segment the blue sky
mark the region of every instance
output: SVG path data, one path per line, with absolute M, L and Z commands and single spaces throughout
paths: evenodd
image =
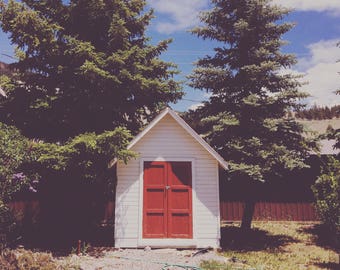
M 296 23 L 296 27 L 283 37 L 290 43 L 284 47 L 282 51 L 296 54 L 299 63 L 290 71 L 296 73 L 301 73 L 305 75 L 303 81 L 310 83 L 303 86 L 302 90 L 310 93 L 311 97 L 305 101 L 310 105 L 314 104 L 323 105 L 333 105 L 340 104 L 340 97 L 335 95 L 334 91 L 340 88 L 340 63 L 335 61 L 340 58 L 340 48 L 336 48 L 336 43 L 340 41 L 340 0 L 273 0 L 278 4 L 293 8 L 295 10 L 285 19 Z M 198 15 L 200 11 L 209 9 L 209 0 L 147 0 L 148 8 L 152 7 L 155 11 L 156 18 L 151 23 L 148 33 L 154 43 L 164 39 L 173 38 L 173 42 L 166 53 L 162 54 L 163 59 L 177 64 L 181 73 L 176 79 L 186 81 L 186 77 L 192 71 L 194 62 L 200 57 L 213 52 L 213 47 L 219 45 L 215 43 L 201 40 L 190 34 L 188 30 L 199 24 Z M 171 106 L 177 110 L 182 111 L 197 107 L 201 101 L 207 99 L 207 94 L 199 90 L 194 90 L 185 84 L 184 89 L 186 94 L 182 100 Z M 0 32 L 0 61 L 9 62 L 14 60 L 2 54 L 13 55 L 13 49 L 4 33 Z
M 295 10 L 285 19 L 296 23 L 296 27 L 283 37 L 290 43 L 283 47 L 283 51 L 296 54 L 299 63 L 290 71 L 296 73 L 301 73 L 305 75 L 303 82 L 310 82 L 303 86 L 302 90 L 310 93 L 311 97 L 304 102 L 310 105 L 333 105 L 340 104 L 340 97 L 335 95 L 334 91 L 340 88 L 340 64 L 335 61 L 340 58 L 340 48 L 336 48 L 336 43 L 340 41 L 340 0 L 274 0 L 276 4 L 282 5 Z M 163 55 L 164 59 L 177 63 L 181 72 L 179 79 L 184 80 L 194 67 L 192 63 L 201 57 L 212 52 L 213 47 L 219 44 L 198 39 L 186 31 L 198 24 L 197 14 L 201 11 L 209 9 L 209 0 L 148 0 L 149 5 L 155 9 L 156 18 L 152 22 L 149 32 L 155 42 L 170 37 L 174 39 L 167 53 Z M 185 85 L 186 96 L 181 101 L 171 106 L 175 109 L 181 111 L 196 107 L 203 100 L 207 99 L 207 94 L 199 90 L 195 90 Z

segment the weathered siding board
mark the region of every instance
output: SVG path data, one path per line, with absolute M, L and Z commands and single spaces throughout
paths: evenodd
M 126 166 L 118 162 L 117 167 L 118 184 L 116 190 L 116 201 L 115 224 L 115 235 L 116 241 L 115 245 L 119 245 L 128 247 L 132 246 L 136 244 L 136 232 L 138 232 L 139 199 L 139 164 L 136 160 L 132 160 Z M 119 238 L 116 236 L 124 236 L 124 242 Z M 125 169 L 121 170 L 120 166 L 124 166 Z
M 141 232 L 139 226 L 139 218 L 141 211 L 139 204 L 141 199 L 140 188 L 140 175 L 143 169 L 141 160 L 148 160 L 163 159 L 169 161 L 173 159 L 193 160 L 193 215 L 194 237 L 198 246 L 210 245 L 217 246 L 220 236 L 219 226 L 220 220 L 218 189 L 218 162 L 173 119 L 170 115 L 167 115 L 155 126 L 139 141 L 133 146 L 132 150 L 141 154 L 136 160 L 129 161 L 127 165 L 120 163 L 117 164 L 117 174 L 118 182 L 116 198 L 117 207 L 116 210 L 116 227 L 115 236 L 116 246 L 134 247 L 138 245 L 138 237 Z M 128 241 L 124 240 L 129 237 Z

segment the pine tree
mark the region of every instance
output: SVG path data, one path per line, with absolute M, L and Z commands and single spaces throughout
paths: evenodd
M 135 132 L 167 103 L 177 101 L 183 95 L 178 84 L 172 77 L 178 72 L 174 64 L 162 61 L 158 56 L 167 49 L 170 40 L 161 41 L 158 45 L 150 45 L 150 39 L 144 34 L 152 16 L 152 11 L 144 11 L 145 0 L 73 0 L 69 1 L 53 0 L 24 0 L 20 3 L 10 0 L 6 5 L 4 1 L 0 1 L 0 27 L 9 35 L 11 42 L 17 46 L 16 56 L 20 59 L 13 66 L 17 74 L 9 84 L 1 86 L 7 93 L 8 98 L 0 102 L 0 120 L 18 126 L 26 135 L 52 141 L 64 140 L 85 132 L 101 133 L 105 130 L 111 130 L 118 126 L 124 126 Z
M 308 153 L 307 141 L 302 135 L 303 127 L 293 119 L 284 117 L 289 110 L 298 110 L 301 105 L 297 102 L 308 95 L 299 91 L 300 84 L 296 76 L 280 72 L 286 68 L 290 68 L 296 61 L 294 55 L 281 53 L 281 48 L 284 43 L 281 36 L 293 27 L 293 24 L 280 21 L 288 14 L 289 10 L 272 4 L 269 0 L 211 0 L 213 7 L 210 11 L 202 13 L 201 18 L 203 25 L 192 30 L 194 34 L 206 40 L 216 41 L 220 46 L 216 47 L 214 55 L 208 55 L 198 61 L 196 68 L 191 76 L 191 85 L 195 88 L 207 91 L 212 94 L 209 100 L 200 108 L 196 112 L 211 129 L 205 134 L 208 141 L 229 163 L 229 177 L 245 182 L 245 191 L 248 195 L 241 227 L 245 229 L 250 228 L 256 200 L 256 196 L 251 188 L 252 183 L 266 182 L 273 181 L 286 172 L 298 168 L 303 168 L 307 166 L 304 161 Z

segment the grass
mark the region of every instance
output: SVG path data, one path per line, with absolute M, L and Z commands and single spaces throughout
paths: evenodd
M 201 269 L 212 270 L 327 270 L 340 270 L 339 257 L 340 249 L 329 245 L 330 241 L 333 236 L 326 234 L 318 224 L 291 222 L 254 222 L 252 230 L 246 233 L 239 229 L 239 224 L 234 224 L 223 226 L 221 232 L 221 243 L 222 249 L 221 254 L 228 259 L 228 263 L 224 264 L 214 261 L 206 261 L 201 264 Z M 13 251 L 20 257 L 15 258 L 12 253 L 7 254 L 3 253 L 0 257 L 0 269 L 16 270 L 21 269 L 62 269 L 73 270 L 80 269 L 79 262 L 74 260 L 73 256 L 68 256 L 61 258 L 52 254 L 43 252 L 20 250 Z M 93 255 L 89 250 L 89 255 L 99 260 L 106 247 L 97 249 Z M 17 265 L 29 265 L 33 266 L 31 268 L 27 267 L 21 268 Z M 56 268 L 55 264 L 59 264 L 59 268 Z M 41 264 L 46 268 L 41 268 Z
M 253 270 L 313 270 L 326 269 L 335 270 L 340 269 L 338 250 L 325 246 L 321 245 L 315 233 L 318 225 L 312 224 L 303 224 L 295 222 L 254 222 L 252 231 L 246 234 L 234 226 L 225 226 L 222 230 L 222 245 L 223 249 L 222 254 L 231 260 L 228 265 L 222 265 L 215 262 L 205 262 L 200 266 L 204 269 L 213 270 L 221 269 L 226 270 L 242 269 Z

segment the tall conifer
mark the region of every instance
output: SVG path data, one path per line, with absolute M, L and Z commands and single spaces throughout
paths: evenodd
M 202 26 L 195 28 L 192 33 L 203 39 L 216 41 L 218 45 L 213 55 L 208 55 L 198 61 L 197 66 L 191 76 L 191 85 L 195 88 L 207 91 L 212 96 L 196 112 L 204 121 L 206 138 L 224 157 L 229 163 L 229 177 L 245 182 L 244 190 L 247 194 L 247 200 L 242 223 L 243 228 L 250 228 L 256 197 L 252 188 L 250 183 L 272 181 L 288 170 L 306 167 L 304 161 L 308 153 L 307 140 L 302 136 L 303 128 L 294 119 L 285 117 L 290 110 L 300 108 L 299 100 L 305 98 L 306 94 L 299 91 L 300 84 L 296 76 L 283 71 L 290 68 L 296 61 L 294 55 L 282 53 L 281 48 L 285 43 L 282 39 L 283 35 L 292 28 L 293 24 L 281 21 L 290 10 L 272 4 L 270 0 L 210 0 L 213 6 L 210 11 L 202 13 L 201 18 Z
M 176 101 L 182 94 L 179 85 L 172 77 L 178 72 L 174 64 L 162 61 L 158 56 L 167 49 L 170 40 L 161 41 L 158 45 L 150 45 L 150 39 L 144 34 L 152 16 L 152 11 L 143 11 L 146 4 L 144 0 L 72 0 L 68 1 L 56 0 L 24 0 L 20 3 L 10 0 L 6 3 L 0 0 L 0 27 L 9 35 L 11 42 L 17 46 L 17 54 L 19 61 L 13 65 L 17 73 L 12 82 L 2 86 L 9 98 L 2 100 L 0 106 L 0 120 L 13 124 L 22 130 L 27 135 L 53 141 L 63 140 L 85 132 L 100 132 L 113 129 L 118 126 L 125 126 L 135 132 L 167 103 Z

